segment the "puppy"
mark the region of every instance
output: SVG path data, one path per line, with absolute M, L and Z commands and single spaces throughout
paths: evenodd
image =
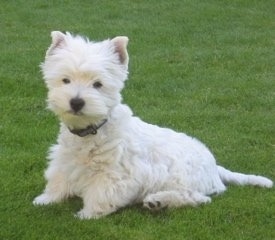
M 52 43 L 46 54 L 45 62 L 41 66 L 43 74 L 48 90 L 48 106 L 60 119 L 60 132 L 56 144 L 50 148 L 49 157 L 49 164 L 45 174 L 47 182 L 44 192 L 33 200 L 34 205 L 41 205 L 59 202 L 71 196 L 78 196 L 83 199 L 84 207 L 76 215 L 82 219 L 98 218 L 114 212 L 118 209 L 136 203 L 141 203 L 150 210 L 156 210 L 166 207 L 196 206 L 202 204 L 211 202 L 210 195 L 219 194 L 226 190 L 225 184 L 232 183 L 240 185 L 254 185 L 271 188 L 274 182 L 264 177 L 232 172 L 216 164 L 215 158 L 205 145 L 196 139 L 181 133 L 146 123 L 133 115 L 129 107 L 121 103 L 121 92 L 128 74 L 128 55 L 127 50 L 128 38 L 122 36 L 100 42 L 92 42 L 85 38 L 55 31 L 51 33 Z

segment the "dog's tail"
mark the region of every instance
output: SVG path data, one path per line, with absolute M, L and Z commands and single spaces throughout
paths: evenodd
M 273 186 L 273 182 L 269 179 L 265 177 L 253 175 L 249 175 L 235 172 L 231 172 L 231 171 L 224 168 L 220 166 L 218 166 L 218 172 L 221 179 L 225 184 L 232 183 L 238 185 L 251 185 L 263 187 L 270 188 Z

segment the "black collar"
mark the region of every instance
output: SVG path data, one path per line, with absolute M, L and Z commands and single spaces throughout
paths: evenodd
M 104 119 L 99 125 L 95 125 L 95 124 L 90 125 L 84 129 L 70 129 L 69 127 L 70 132 L 74 134 L 79 136 L 80 137 L 84 137 L 90 134 L 95 135 L 97 134 L 97 130 L 104 125 L 107 121 L 107 119 Z

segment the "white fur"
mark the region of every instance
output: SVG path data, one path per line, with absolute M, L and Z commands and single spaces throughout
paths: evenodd
M 57 144 L 51 147 L 49 155 L 49 165 L 45 173 L 47 183 L 44 193 L 34 199 L 33 203 L 41 205 L 60 201 L 74 195 L 81 197 L 84 203 L 84 208 L 76 215 L 81 218 L 97 218 L 112 213 L 118 209 L 134 203 L 143 203 L 145 207 L 155 210 L 165 207 L 178 207 L 186 205 L 194 206 L 211 201 L 210 195 L 221 193 L 226 190 L 224 183 L 248 184 L 266 187 L 272 187 L 272 181 L 264 177 L 234 173 L 216 165 L 215 159 L 209 150 L 199 141 L 182 133 L 145 123 L 133 115 L 129 107 L 121 103 L 121 97 L 120 93 L 128 74 L 128 56 L 126 48 L 128 41 L 128 37 L 119 37 L 101 42 L 94 43 L 78 36 L 73 36 L 68 33 L 52 32 L 52 44 L 47 52 L 45 62 L 41 65 L 45 81 L 49 90 L 48 97 L 49 108 L 61 119 L 61 126 Z M 104 119 L 109 120 L 98 131 L 96 135 L 91 135 L 80 137 L 71 133 L 68 128 L 74 129 L 85 128 L 91 124 L 98 124 Z M 70 106 L 70 100 L 75 97 L 80 97 L 85 101 L 85 105 L 77 115 L 73 113 Z M 98 81 L 104 85 L 100 88 L 95 88 L 93 84 Z M 70 84 L 63 84 L 62 78 L 70 79 Z

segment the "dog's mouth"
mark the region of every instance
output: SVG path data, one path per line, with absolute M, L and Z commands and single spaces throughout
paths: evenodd
M 84 113 L 80 111 L 69 110 L 65 113 L 72 115 L 77 116 L 84 116 Z

